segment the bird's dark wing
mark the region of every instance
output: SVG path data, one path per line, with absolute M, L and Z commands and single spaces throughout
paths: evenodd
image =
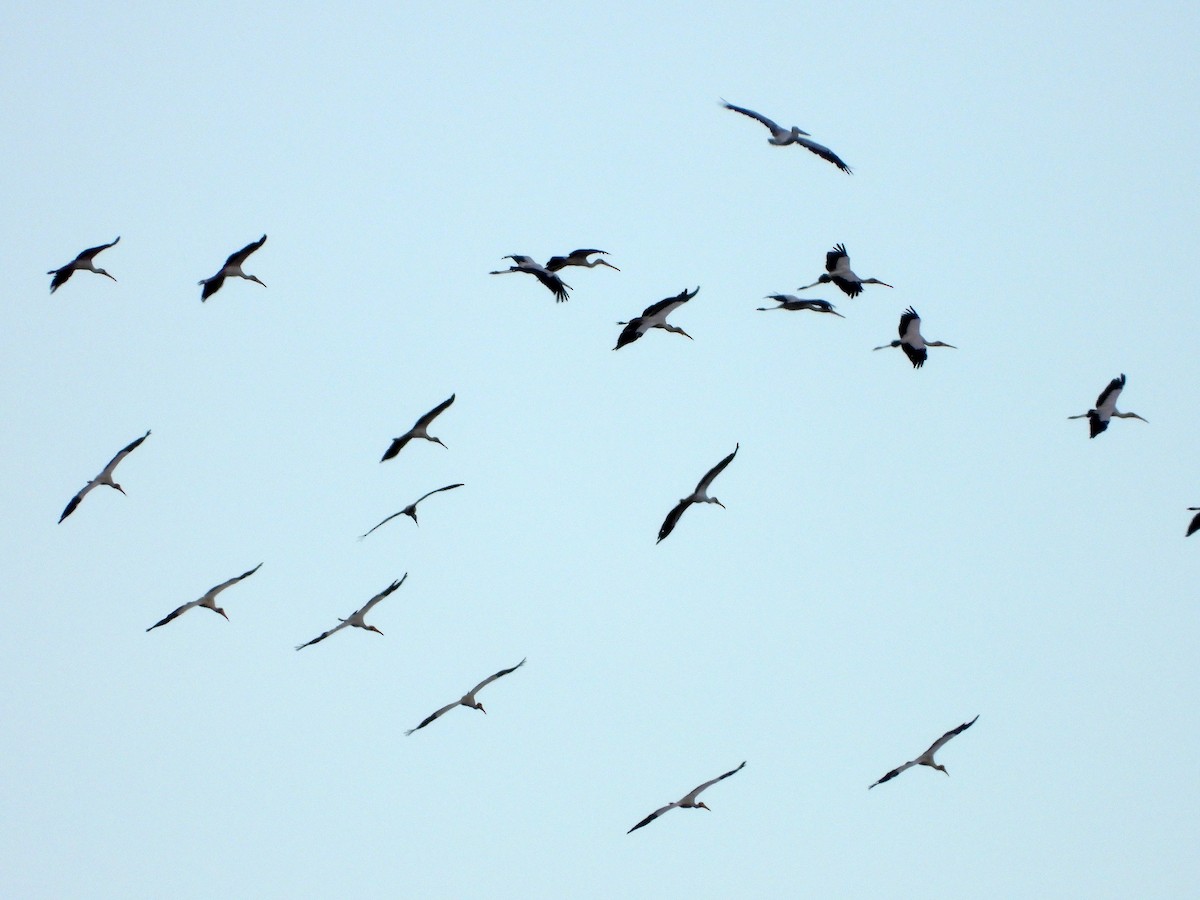
M 95 483 L 90 481 L 86 486 L 77 493 L 69 502 L 62 513 L 58 522 L 60 523 L 76 509 L 82 499 Z
M 1087 414 L 1090 432 L 1090 438 L 1094 438 L 1106 430 L 1109 424 L 1108 420 L 1102 419 L 1096 410 L 1090 410 Z
M 870 785 L 868 789 L 888 781 L 895 777 L 902 772 L 916 764 L 915 760 L 906 763 L 890 771 L 874 783 Z
M 456 701 L 441 708 L 424 719 L 419 725 L 414 728 L 406 730 L 405 735 L 410 735 L 414 732 L 425 727 L 447 712 L 460 704 L 460 701 Z
M 1115 392 L 1119 397 L 1119 393 L 1124 387 L 1126 380 L 1125 374 L 1121 374 L 1119 378 L 1114 378 L 1101 393 L 1098 398 L 1096 404 L 1097 409 L 1102 408 L 1111 396 L 1114 407 L 1116 402 L 1116 397 L 1112 396 Z
M 198 604 L 199 601 L 194 601 L 182 605 L 177 608 L 153 625 L 146 629 L 147 632 L 168 623 L 189 609 Z
M 922 368 L 927 358 L 927 350 L 923 347 L 919 349 L 910 345 L 911 344 L 901 342 L 899 345 L 910 361 L 914 368 Z
M 777 131 L 783 131 L 779 125 L 772 120 L 752 110 L 724 102 L 724 108 L 734 111 L 754 119 L 769 128 L 773 133 Z
M 830 149 L 810 139 L 802 137 L 796 137 L 795 141 L 827 161 L 835 165 L 841 170 L 847 174 L 852 174 L 850 167 L 846 164 Z
M 219 274 L 203 282 L 202 297 L 202 302 L 205 301 L 220 289 L 225 279 L 225 275 Z
M 617 350 L 639 339 L 644 332 L 640 330 L 642 324 L 643 318 L 639 316 L 629 321 L 621 332 L 616 345 L 613 349 Z
M 315 638 L 303 644 L 299 645 L 295 648 L 297 651 L 311 645 L 321 642 L 332 634 L 350 625 L 348 621 L 343 621 L 340 624 L 321 634 Z
M 559 277 L 551 272 L 543 270 L 532 270 L 531 273 L 535 275 L 542 284 L 553 293 L 557 302 L 564 302 L 569 300 L 568 290 L 569 286 L 564 283 Z
M 666 538 L 674 529 L 683 513 L 687 509 L 692 501 L 685 499 L 680 501 L 668 514 L 663 523 L 660 529 L 656 543 L 660 542 Z
M 90 260 L 99 253 L 115 245 L 120 239 L 119 235 L 114 241 L 104 244 L 86 249 L 78 254 L 76 261 Z
M 680 803 L 695 802 L 695 798 L 704 790 L 722 780 L 729 777 L 744 768 L 746 763 L 744 760 L 738 767 L 723 774 L 694 788 Z
M 414 507 L 428 497 L 436 493 L 453 489 L 464 486 L 462 482 L 445 486 L 430 491 L 411 504 Z
M 262 562 L 259 565 L 248 571 L 211 588 L 205 595 L 207 597 L 214 597 L 222 591 L 231 586 L 252 575 L 261 568 Z
M 678 806 L 678 803 L 671 803 L 657 810 L 646 817 L 630 829 L 627 833 L 628 834 L 643 827 L 651 822 L 664 813 Z
M 863 291 L 860 283 L 856 281 L 852 281 L 838 276 L 831 276 L 830 279 L 836 286 L 849 296 L 853 298 L 857 296 Z
M 414 425 L 414 429 L 422 427 L 426 427 L 452 404 L 455 400 L 456 394 L 452 394 L 449 398 L 420 417 Z
M 976 717 L 947 732 L 932 744 L 925 754 L 932 755 L 940 748 L 951 739 L 962 732 L 971 727 L 978 718 L 978 714 Z
M 514 666 L 500 671 L 490 676 L 482 681 L 469 691 L 467 696 L 473 695 L 484 687 L 497 679 L 510 673 L 521 667 L 525 664 L 526 659 L 522 659 L 522 661 Z
M 915 322 L 919 329 L 920 318 L 914 308 L 910 306 L 902 315 L 899 323 L 898 330 L 899 337 L 903 342 L 907 337 L 907 333 L 911 325 Z
M 842 259 L 848 259 L 848 254 L 844 245 L 839 243 L 830 251 L 826 255 L 826 271 L 830 273 L 834 272 Z
M 1191 521 L 1185 536 L 1190 536 L 1198 530 L 1200 530 L 1200 513 L 1198 513 Z
M 404 435 L 393 440 L 381 458 L 381 462 L 394 458 L 409 442 L 412 438 L 411 431 Z
M 247 245 L 229 256 L 226 261 L 225 266 L 236 265 L 240 266 L 247 258 L 264 244 L 267 238 L 265 233 L 260 239 Z
M 405 513 L 404 509 L 387 517 L 367 532 L 360 536 L 359 540 L 363 539 L 375 530 L 395 518 Z
M 46 274 L 54 274 L 49 292 L 52 294 L 68 280 L 75 270 L 71 263 L 59 269 L 50 271 Z
M 642 313 L 642 317 L 648 317 L 653 316 L 665 311 L 664 315 L 667 315 L 676 308 L 686 302 L 695 297 L 700 288 L 698 286 L 695 290 L 690 292 L 686 289 L 676 296 L 664 299 L 656 302 L 647 307 Z
M 108 463 L 104 468 L 103 473 L 107 473 L 111 476 L 117 465 L 130 453 L 142 444 L 145 439 L 152 433 L 148 430 L 144 435 L 133 441 L 118 452 Z
M 407 573 L 399 580 L 395 581 L 382 591 L 373 597 L 356 613 L 361 616 L 365 616 L 376 604 L 396 590 L 403 584 L 407 577 Z
M 721 461 L 710 469 L 702 478 L 697 485 L 697 492 L 706 491 L 708 487 L 712 482 L 730 463 L 736 455 L 740 446 L 740 442 L 735 445 L 735 450 Z

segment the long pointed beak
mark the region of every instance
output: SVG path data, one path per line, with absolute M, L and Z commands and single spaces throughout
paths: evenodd
M 598 263 L 604 265 L 617 271 L 621 271 L 619 268 L 603 260 L 599 260 Z
M 113 487 L 122 493 L 125 494 L 125 492 L 123 488 L 118 484 L 114 485 L 113 486 Z
M 839 317 L 845 318 L 844 314 L 839 313 L 835 310 L 830 309 L 829 312 Z
M 222 609 L 217 609 L 216 611 L 228 621 L 228 617 L 224 610 Z
M 713 498 L 713 502 L 720 506 L 724 509 L 726 508 L 724 504 L 722 502 L 715 498 Z
M 817 286 L 822 283 L 819 281 L 811 284 L 807 285 L 797 288 L 797 290 L 803 290 Z
M 694 340 L 691 335 L 682 329 L 681 328 L 678 332 L 689 339 Z
M 115 282 L 118 280 L 113 276 L 105 271 L 101 270 L 100 274 L 104 275 L 104 276 L 108 277 Z

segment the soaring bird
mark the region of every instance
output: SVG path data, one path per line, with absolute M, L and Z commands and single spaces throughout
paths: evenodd
M 790 294 L 767 295 L 764 299 L 769 299 L 777 301 L 779 305 L 772 307 L 759 307 L 757 311 L 786 310 L 790 311 L 809 310 L 820 313 L 832 314 L 844 318 L 829 301 L 818 299 L 802 299 Z
M 909 359 L 914 368 L 921 368 L 927 359 L 927 347 L 944 347 L 958 349 L 952 345 L 938 341 L 926 341 L 920 332 L 920 317 L 913 308 L 909 307 L 901 316 L 898 328 L 900 339 L 872 349 L 876 350 L 900 347 Z
M 544 267 L 548 272 L 556 272 L 568 266 L 573 266 L 591 268 L 598 266 L 606 266 L 620 272 L 619 268 L 599 257 L 607 254 L 606 251 L 594 249 L 577 249 L 565 256 L 555 256 L 548 260 Z M 588 256 L 592 254 L 600 254 L 596 258 L 589 261 Z
M 139 446 L 152 433 L 148 430 L 144 435 L 133 441 L 118 452 L 108 463 L 97 477 L 87 482 L 85 486 L 71 499 L 60 516 L 59 523 L 72 513 L 87 494 L 95 487 L 104 484 L 124 493 L 122 486 L 113 480 L 113 474 L 116 467 L 125 457 Z
M 1122 373 L 1118 378 L 1114 378 L 1101 393 L 1096 402 L 1096 407 L 1083 414 L 1067 417 L 1071 419 L 1088 418 L 1090 430 L 1090 438 L 1094 438 L 1107 429 L 1111 418 L 1132 418 L 1147 422 L 1144 418 L 1135 413 L 1116 411 L 1116 404 L 1126 381 L 1126 376 Z
M 630 829 L 627 834 L 645 826 L 669 810 L 676 808 L 690 808 L 711 810 L 705 803 L 696 801 L 697 796 L 706 789 L 720 781 L 738 772 L 747 764 L 744 760 L 738 767 L 698 786 L 678 801 L 667 804 L 650 814 Z
M 309 641 L 296 647 L 297 651 L 321 641 L 345 627 L 355 627 L 383 634 L 376 626 L 365 624 L 364 617 L 377 603 L 400 587 L 407 578 L 407 572 L 401 579 L 394 582 L 382 591 L 374 596 L 348 618 L 339 620 L 340 624 Z
M 54 275 L 50 288 L 51 295 L 68 280 L 76 270 L 87 270 L 107 277 L 115 281 L 115 277 L 103 269 L 95 266 L 94 257 L 101 252 L 115 245 L 120 239 L 119 235 L 113 242 L 82 250 L 74 260 L 55 270 L 50 270 L 46 273 Z
M 810 139 L 809 133 L 794 126 L 789 130 L 783 128 L 772 120 L 754 111 L 722 101 L 725 108 L 757 120 L 771 131 L 772 135 L 767 141 L 777 147 L 795 143 L 801 145 L 834 165 L 847 174 L 852 174 L 851 169 L 830 149 Z
M 832 283 L 852 298 L 861 293 L 863 284 L 876 284 L 889 287 L 893 286 L 874 278 L 862 279 L 851 270 L 849 257 L 843 244 L 839 244 L 826 254 L 826 272 L 819 277 L 817 281 L 797 289 L 803 290 L 825 283 Z
M 227 588 L 241 581 L 258 571 L 262 564 L 262 563 L 248 571 L 211 588 L 200 598 L 180 606 L 150 627 L 146 629 L 147 632 L 170 622 L 182 614 L 194 607 L 200 606 L 211 610 L 228 619 L 228 617 L 223 609 L 216 606 L 215 601 L 216 596 Z
M 514 264 L 507 269 L 492 271 L 488 274 L 505 274 L 515 272 L 534 275 L 543 285 L 553 293 L 557 302 L 564 302 L 569 300 L 568 291 L 571 287 L 564 283 L 558 275 L 538 263 L 529 256 L 521 255 L 509 255 L 502 258 L 511 259 Z
M 420 417 L 411 429 L 402 436 L 394 438 L 382 457 L 381 462 L 391 459 L 397 455 L 412 439 L 421 438 L 438 444 L 444 447 L 446 446 L 440 439 L 429 435 L 427 429 L 432 422 L 454 402 L 456 394 L 452 394 L 449 398 Z
M 617 350 L 637 340 L 652 328 L 658 328 L 669 332 L 676 333 L 692 339 L 684 329 L 667 323 L 666 318 L 670 313 L 694 297 L 700 289 L 699 285 L 695 290 L 690 292 L 686 289 L 676 296 L 664 299 L 646 307 L 642 314 L 626 322 L 616 323 L 626 326 L 621 333 L 613 350 Z
M 425 727 L 450 710 L 459 705 L 476 709 L 487 714 L 483 705 L 477 701 L 475 695 L 483 688 L 497 679 L 511 673 L 525 664 L 526 658 L 519 663 L 512 667 L 501 670 L 480 682 L 461 698 L 441 708 L 430 715 L 414 728 L 406 730 L 406 736 Z
M 709 497 L 706 492 L 713 480 L 727 467 L 737 454 L 740 444 L 735 444 L 735 450 L 713 467 L 704 475 L 690 495 L 680 500 L 676 506 L 669 512 L 660 529 L 657 542 L 661 542 L 672 532 L 683 513 L 689 506 L 695 503 L 714 503 L 724 508 L 724 504 L 714 497 Z
M 258 283 L 263 286 L 267 287 L 257 276 L 244 273 L 242 266 L 250 255 L 263 246 L 268 237 L 265 233 L 260 239 L 247 245 L 229 256 L 221 268 L 214 276 L 202 280 L 198 283 L 203 286 L 202 295 L 202 302 L 206 300 L 220 289 L 227 277 L 238 277 Z
M 402 515 L 408 515 L 413 519 L 414 523 L 418 524 L 416 510 L 417 505 L 432 494 L 457 488 L 464 485 L 461 483 L 456 483 L 433 490 L 423 495 L 400 511 L 389 516 L 383 520 L 367 532 L 360 536 L 359 540 L 361 540 L 378 528 L 395 518 Z
M 871 785 L 868 789 L 890 780 L 914 765 L 924 765 L 938 770 L 948 775 L 945 767 L 935 762 L 934 755 L 945 743 L 971 726 L 978 718 L 978 714 L 975 718 L 947 732 L 933 743 L 927 750 L 918 757 L 892 770 Z

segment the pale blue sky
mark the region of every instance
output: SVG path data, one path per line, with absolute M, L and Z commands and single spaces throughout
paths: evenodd
M 0 832 L 0 894 L 17 897 L 731 897 L 1194 896 L 1197 881 L 1196 538 L 1184 540 L 1188 505 L 1200 505 L 1195 338 L 1200 318 L 1190 272 L 1197 229 L 1197 11 L 1181 4 L 737 4 L 615 4 L 417 8 L 259 4 L 179 10 L 156 4 L 40 4 L 9 9 L 0 56 L 5 102 L 0 383 L 4 384 L 0 540 L 8 613 L 0 638 L 5 826 Z M 895 284 L 852 299 L 815 289 L 848 317 L 754 312 L 764 296 L 814 281 L 835 242 L 846 243 L 857 271 Z M 488 277 L 509 252 L 544 258 L 578 247 L 603 247 L 622 272 L 569 270 L 572 301 L 558 305 L 531 277 Z M 696 284 L 701 293 L 673 317 L 696 341 L 657 332 L 614 354 L 618 320 Z M 851 177 L 719 106 L 722 97 L 808 131 L 855 168 Z M 738 442 L 742 449 L 711 491 L 728 506 L 693 508 L 661 546 L 654 539 L 666 511 Z M 917 372 L 886 343 L 910 303 L 929 337 L 954 343 Z M 1093 442 L 1077 415 L 1122 371 L 1129 379 L 1120 404 L 1150 421 L 1119 421 Z M 270 239 L 246 266 L 270 287 L 234 280 L 202 306 L 197 281 L 262 232 Z M 149 428 L 154 432 L 117 472 L 128 496 L 100 488 L 59 526 L 63 505 L 120 448 Z M 868 793 L 867 785 L 976 713 L 980 720 L 939 754 L 952 777 L 918 768 Z M 292 652 L 408 571 L 409 581 L 372 612 L 383 637 L 355 630 Z M 492 672 L 530 660 L 482 694 L 488 716 L 460 708 L 408 739 L 403 731 Z M 452 392 L 459 398 L 432 429 L 449 449 L 419 442 L 380 466 L 388 441 Z M 627 837 L 641 817 L 745 759 L 748 766 L 704 795 L 713 812 L 676 811 Z M 261 571 L 221 596 L 230 621 L 198 609 L 146 635 L 166 612 L 262 561 Z M 100 262 L 119 282 L 80 272 L 51 297 L 46 271 L 119 234 Z M 358 544 L 354 537 L 429 489 L 460 480 L 466 487 L 428 499 L 418 527 L 398 519 Z

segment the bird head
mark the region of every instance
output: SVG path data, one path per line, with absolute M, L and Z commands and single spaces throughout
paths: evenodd
M 708 811 L 712 810 L 703 802 L 696 804 L 696 809 L 704 809 Z
M 126 493 L 124 491 L 120 484 L 114 483 L 110 486 L 124 494 Z
M 266 287 L 265 283 L 260 279 L 256 276 L 252 275 L 247 275 L 246 278 L 259 284 Z
M 434 442 L 446 448 L 446 446 L 442 440 L 436 437 L 430 437 L 429 439 Z
M 620 269 L 614 265 L 599 257 L 594 264 L 597 265 L 603 265 L 613 269 L 620 272 Z
M 112 280 L 116 281 L 115 277 L 106 271 L 102 269 L 98 269 L 96 273 L 105 276 Z
M 716 498 L 710 498 L 710 501 L 720 506 L 724 509 L 726 508 L 724 504 Z
M 486 715 L 486 711 L 483 705 L 477 701 L 476 701 L 473 707 Z
M 940 764 L 934 764 L 933 768 L 934 768 L 940 771 L 944 774 L 948 776 L 949 774 L 945 767 Z
M 228 622 L 228 617 L 226 613 L 223 609 L 224 608 L 216 607 L 215 606 L 214 611 L 224 617 Z
M 677 326 L 667 325 L 665 330 L 671 331 L 669 332 L 680 334 L 688 338 L 694 340 L 690 334 L 689 334 L 683 329 Z
M 381 635 L 383 635 L 382 631 L 376 627 L 372 625 L 368 625 L 364 626 L 366 630 L 369 630 Z

